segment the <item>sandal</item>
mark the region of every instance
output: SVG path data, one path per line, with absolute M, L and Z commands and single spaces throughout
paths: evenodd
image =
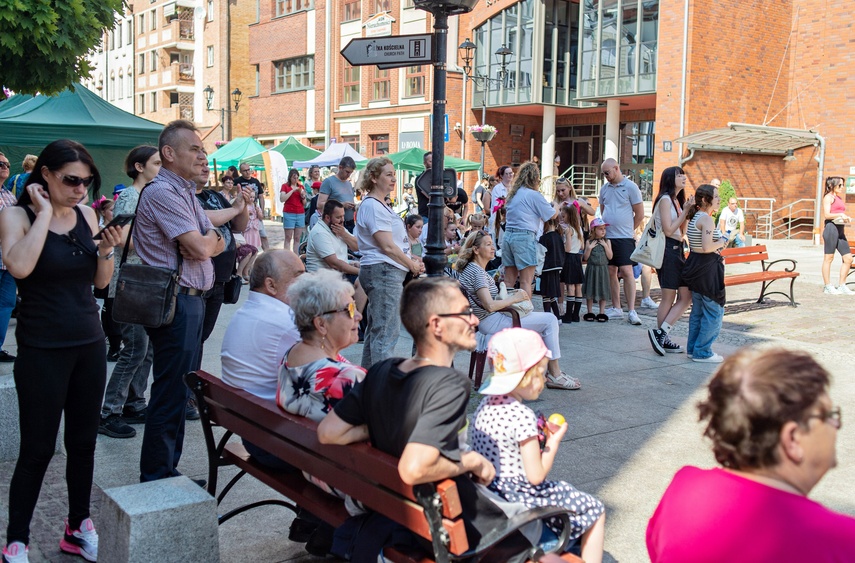
M 569 390 L 577 390 L 581 388 L 581 382 L 576 378 L 569 376 L 563 370 L 557 378 L 551 375 L 546 375 L 546 388 Z
M 583 320 L 589 322 L 594 322 L 596 319 L 596 315 L 592 313 L 588 313 L 583 316 Z
M 603 313 L 596 315 L 596 320 L 599 322 L 608 322 L 609 318 L 606 314 L 601 314 Z

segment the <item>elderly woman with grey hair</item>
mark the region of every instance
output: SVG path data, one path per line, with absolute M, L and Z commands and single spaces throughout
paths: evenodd
M 277 402 L 281 408 L 291 413 L 320 421 L 356 382 L 363 379 L 365 371 L 362 367 L 354 365 L 341 356 L 339 352 L 358 341 L 358 328 L 362 316 L 356 309 L 353 286 L 345 280 L 339 272 L 331 270 L 319 270 L 301 276 L 288 288 L 287 296 L 302 340 L 287 351 L 280 369 Z

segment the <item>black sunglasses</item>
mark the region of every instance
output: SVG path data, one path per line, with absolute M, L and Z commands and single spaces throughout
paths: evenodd
M 6 162 L 0 161 L 0 169 L 9 169 L 10 167 L 10 163 Z
M 87 188 L 91 185 L 95 178 L 93 175 L 87 178 L 83 178 L 71 175 L 65 175 L 55 171 L 55 173 L 64 185 L 71 187 L 76 187 L 82 184 L 83 186 Z

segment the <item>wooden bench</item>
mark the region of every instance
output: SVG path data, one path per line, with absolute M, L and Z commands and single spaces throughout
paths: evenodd
M 197 399 L 208 456 L 209 467 L 207 491 L 220 502 L 246 473 L 251 475 L 290 500 L 273 499 L 260 501 L 238 507 L 218 517 L 220 524 L 245 511 L 259 506 L 277 504 L 296 512 L 297 505 L 337 528 L 349 517 L 342 500 L 328 494 L 306 480 L 301 473 L 277 471 L 259 463 L 249 455 L 241 443 L 228 441 L 235 434 L 349 495 L 367 507 L 406 527 L 432 546 L 433 558 L 422 552 L 410 552 L 389 548 L 383 552 L 387 560 L 402 563 L 450 562 L 466 558 L 490 561 L 489 550 L 515 531 L 536 520 L 556 516 L 565 520 L 565 530 L 569 530 L 566 510 L 556 507 L 531 510 L 509 519 L 505 529 L 495 530 L 482 539 L 483 547 L 476 552 L 470 550 L 461 515 L 462 508 L 455 481 L 449 480 L 413 487 L 404 484 L 398 475 L 397 459 L 364 443 L 341 446 L 320 445 L 317 438 L 317 422 L 284 412 L 271 400 L 265 400 L 228 385 L 209 373 L 199 371 L 186 374 L 185 381 Z M 240 471 L 217 493 L 219 468 L 235 465 Z M 579 563 L 583 560 L 571 554 L 562 554 L 562 560 Z M 226 431 L 218 441 L 214 435 L 213 426 L 221 426 Z M 559 547 L 568 544 L 566 531 L 558 540 Z M 543 552 L 534 547 L 530 558 L 537 559 Z
M 757 245 L 748 247 L 722 249 L 721 254 L 724 258 L 725 265 L 730 265 L 743 263 L 760 262 L 762 271 L 739 274 L 725 275 L 724 281 L 725 287 L 751 283 L 761 283 L 762 287 L 757 303 L 761 303 L 765 296 L 776 294 L 783 295 L 789 299 L 791 306 L 795 307 L 793 288 L 795 280 L 800 274 L 795 271 L 797 262 L 791 259 L 781 259 L 769 262 L 769 256 L 765 245 Z M 790 279 L 790 285 L 789 294 L 781 291 L 768 292 L 767 290 L 770 284 L 779 279 Z M 793 267 L 780 270 L 769 269 L 774 265 L 781 262 L 790 262 Z

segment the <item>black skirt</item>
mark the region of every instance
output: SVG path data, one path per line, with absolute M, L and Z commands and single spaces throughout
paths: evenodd
M 579 253 L 573 253 L 565 252 L 564 264 L 561 273 L 561 282 L 567 284 L 571 284 L 575 285 L 584 283 L 584 275 L 582 263 L 582 255 Z
M 559 298 L 563 295 L 560 278 L 560 270 L 556 269 L 553 270 L 543 271 L 540 277 L 540 293 L 542 297 L 549 298 Z

